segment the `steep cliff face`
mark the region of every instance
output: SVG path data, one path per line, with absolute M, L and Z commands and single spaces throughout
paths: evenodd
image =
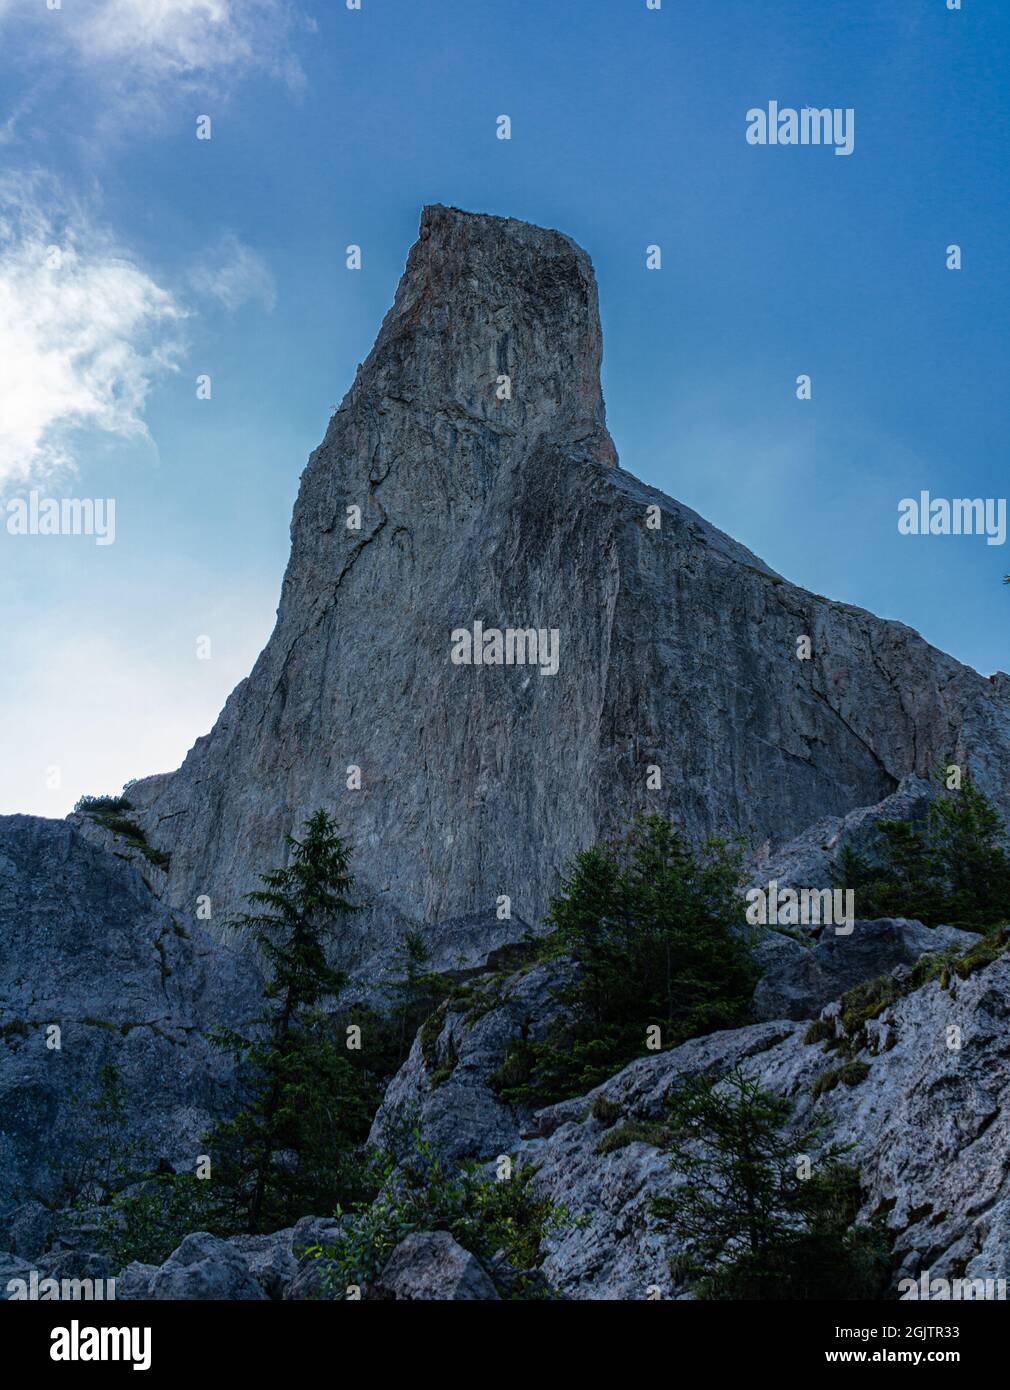
M 212 733 L 198 741 L 179 771 L 139 782 L 129 794 L 151 843 L 171 852 L 167 899 L 187 908 L 209 893 L 218 919 L 283 852 L 283 837 L 320 805 L 332 811 L 354 843 L 354 868 L 376 913 L 428 920 L 486 910 L 507 893 L 517 914 L 536 922 L 570 854 L 647 808 L 680 818 L 692 834 L 739 831 L 755 845 L 885 798 L 907 773 L 926 774 L 946 756 L 973 767 L 986 789 L 1010 809 L 1000 770 L 1010 749 L 1010 679 L 986 679 L 932 648 L 907 627 L 797 589 L 693 512 L 621 471 L 606 427 L 599 380 L 601 340 L 594 275 L 587 255 L 565 236 L 520 222 L 429 206 L 379 338 L 304 473 L 292 525 L 292 549 L 274 632 L 251 675 L 235 689 Z M 488 629 L 556 629 L 557 674 L 535 665 L 452 664 L 452 634 L 479 621 Z M 797 660 L 797 638 L 811 638 L 812 659 Z M 650 765 L 661 767 L 662 787 L 648 786 Z
M 125 1132 L 116 1141 L 142 1144 L 151 1168 L 162 1158 L 190 1169 L 211 1121 L 235 1100 L 230 1056 L 206 1040 L 211 1026 L 244 1027 L 262 1011 L 261 980 L 248 957 L 221 944 L 189 917 L 158 902 L 136 869 L 85 839 L 69 824 L 26 816 L 0 817 L 0 1216 L 14 1193 L 56 1197 L 64 1179 L 80 1176 L 101 1124 L 94 1111 L 103 1063 L 117 1066 L 125 1105 Z

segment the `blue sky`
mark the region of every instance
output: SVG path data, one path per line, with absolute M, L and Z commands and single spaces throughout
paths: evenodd
M 250 666 L 273 624 L 299 473 L 375 337 L 427 201 L 516 216 L 566 230 L 591 252 L 601 289 L 607 417 L 624 467 L 699 510 L 797 583 L 903 621 L 981 672 L 1007 668 L 1010 554 L 978 537 L 900 537 L 897 501 L 910 495 L 1005 497 L 1008 372 L 1008 164 L 1010 11 L 1001 0 L 845 0 L 664 0 L 659 11 L 628 0 L 361 0 L 179 0 L 0 0 L 0 494 L 116 498 L 116 544 L 100 548 L 90 537 L 1 536 L 0 811 L 62 815 L 82 792 L 116 791 L 125 779 L 176 766 Z M 828 148 L 748 146 L 745 112 L 768 104 L 855 109 L 855 152 L 844 159 Z M 663 270 L 645 270 L 645 247 L 662 246 Z M 364 269 L 347 271 L 344 250 L 360 243 Z M 795 399 L 798 374 L 812 376 L 812 400 Z M 946 269 L 948 244 L 962 245 L 963 269 Z M 212 399 L 196 400 L 196 376 L 211 375 Z M 512 117 L 512 140 L 495 139 L 499 114 Z M 212 117 L 212 139 L 195 139 L 199 115 Z M 196 659 L 201 636 L 211 637 L 211 660 Z M 60 268 L 40 266 L 55 245 Z

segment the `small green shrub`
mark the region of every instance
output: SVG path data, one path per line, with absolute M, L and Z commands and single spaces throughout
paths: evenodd
M 941 793 L 931 804 L 924 824 L 886 819 L 878 823 L 876 842 L 864 853 L 844 847 L 832 872 L 837 885 L 853 891 L 860 918 L 907 917 L 930 925 L 947 924 L 978 931 L 1010 922 L 1010 855 L 1007 844 L 1007 830 L 998 811 L 966 774 L 959 789 L 948 789 L 940 773 Z
M 597 1154 L 604 1155 L 635 1142 L 642 1142 L 658 1148 L 666 1145 L 670 1139 L 669 1126 L 660 1122 L 632 1118 L 613 1128 L 602 1138 L 597 1146 Z
M 836 1035 L 833 1019 L 818 1018 L 809 1025 L 804 1035 L 804 1044 L 814 1044 L 820 1042 L 834 1042 Z
M 116 797 L 108 796 L 96 796 L 84 795 L 75 803 L 74 812 L 93 816 L 99 814 L 114 814 L 133 809 L 131 803 L 122 795 Z
M 871 1067 L 864 1061 L 849 1061 L 838 1066 L 829 1069 L 818 1076 L 812 1086 L 811 1093 L 815 1100 L 822 1095 L 830 1092 L 840 1084 L 850 1087 L 854 1087 L 859 1084 L 868 1076 Z
M 841 1159 L 845 1149 L 835 1144 L 820 1151 L 808 1175 L 796 1164 L 796 1154 L 816 1152 L 818 1127 L 790 1128 L 792 1107 L 786 1099 L 767 1091 L 738 1071 L 720 1080 L 701 1077 L 685 1078 L 668 1095 L 671 1168 L 683 1178 L 674 1195 L 654 1199 L 651 1205 L 660 1230 L 671 1231 L 681 1243 L 670 1264 L 676 1278 L 688 1282 L 697 1299 L 748 1300 L 864 1299 L 882 1297 L 889 1270 L 889 1243 L 882 1221 L 854 1225 L 863 1200 L 859 1174 Z
M 615 1124 L 620 1118 L 623 1113 L 623 1107 L 601 1095 L 594 1099 L 591 1109 L 591 1116 L 602 1124 L 609 1126 Z
M 385 1163 L 386 1176 L 378 1198 L 370 1204 L 357 1204 L 354 1220 L 345 1223 L 334 1245 L 309 1249 L 308 1254 L 329 1262 L 323 1281 L 327 1298 L 344 1298 L 347 1288 L 373 1285 L 396 1245 L 412 1232 L 447 1231 L 491 1272 L 499 1250 L 518 1276 L 498 1288 L 504 1297 L 519 1299 L 551 1296 L 541 1280 L 532 1276 L 543 1258 L 542 1243 L 547 1234 L 573 1223 L 566 1210 L 534 1192 L 535 1169 L 525 1164 L 514 1168 L 509 1178 L 497 1181 L 484 1175 L 477 1163 L 467 1164 L 458 1169 L 447 1168 L 435 1155 L 430 1144 L 415 1133 L 412 1151 L 394 1170 L 391 1159 Z

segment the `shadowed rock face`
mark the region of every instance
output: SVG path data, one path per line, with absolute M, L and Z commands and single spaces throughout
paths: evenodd
M 518 915 L 536 923 L 570 855 L 646 809 L 677 816 L 692 834 L 739 832 L 753 845 L 793 836 L 815 821 L 882 800 L 910 773 L 928 774 L 942 757 L 961 760 L 1008 809 L 1001 769 L 1010 746 L 1010 680 L 986 679 L 930 647 L 908 628 L 797 589 L 693 512 L 621 471 L 606 427 L 599 381 L 601 342 L 595 281 L 588 256 L 565 236 L 517 222 L 437 206 L 428 208 L 379 338 L 303 474 L 275 631 L 250 676 L 235 689 L 211 734 L 199 740 L 178 772 L 145 779 L 129 792 L 150 842 L 172 853 L 166 897 L 185 908 L 210 893 L 217 922 L 254 883 L 255 872 L 283 860 L 283 837 L 320 805 L 335 813 L 354 845 L 354 867 L 375 920 L 429 920 L 487 911 L 504 892 Z M 560 667 L 452 665 L 449 635 L 479 620 L 488 628 L 558 629 Z M 647 790 L 647 767 L 662 767 L 662 790 Z M 797 660 L 796 639 L 812 638 L 813 660 Z M 646 525 L 650 505 L 661 508 L 662 530 Z M 350 506 L 361 508 L 361 530 L 346 527 Z M 351 766 L 361 767 L 361 790 L 346 787 Z
M 132 1140 L 144 1139 L 152 1168 L 161 1158 L 190 1168 L 212 1120 L 234 1100 L 231 1059 L 203 1036 L 213 1025 L 242 1026 L 261 1011 L 260 981 L 251 960 L 216 941 L 194 921 L 156 900 L 135 869 L 85 839 L 68 823 L 26 816 L 0 817 L 0 1212 L 14 1194 L 52 1196 L 62 1173 L 79 1169 L 82 1145 L 97 1132 L 93 1104 L 103 1063 L 112 1061 L 119 1068 Z M 55 1024 L 59 1028 L 58 1048 L 48 1029 Z

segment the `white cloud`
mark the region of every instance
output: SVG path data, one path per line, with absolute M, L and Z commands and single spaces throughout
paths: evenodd
M 164 78 L 182 78 L 253 68 L 267 69 L 298 83 L 302 76 L 290 49 L 290 35 L 295 16 L 289 0 L 89 0 L 83 4 L 68 0 L 57 10 L 47 10 L 40 0 L 0 0 L 0 17 L 35 19 L 37 32 L 49 43 L 69 45 L 85 63 L 99 68 L 119 86 L 139 86 Z
M 212 253 L 207 254 L 190 274 L 190 285 L 197 294 L 217 299 L 230 313 L 249 301 L 258 300 L 268 311 L 273 309 L 276 301 L 276 285 L 270 269 L 262 258 L 232 233 L 226 233 Z
M 0 180 L 0 447 L 0 483 L 38 477 L 73 465 L 70 434 L 83 426 L 121 437 L 147 437 L 142 411 L 154 378 L 172 368 L 177 354 L 177 325 L 184 313 L 174 299 L 77 208 L 54 214 L 45 181 L 37 177 L 20 181 Z

